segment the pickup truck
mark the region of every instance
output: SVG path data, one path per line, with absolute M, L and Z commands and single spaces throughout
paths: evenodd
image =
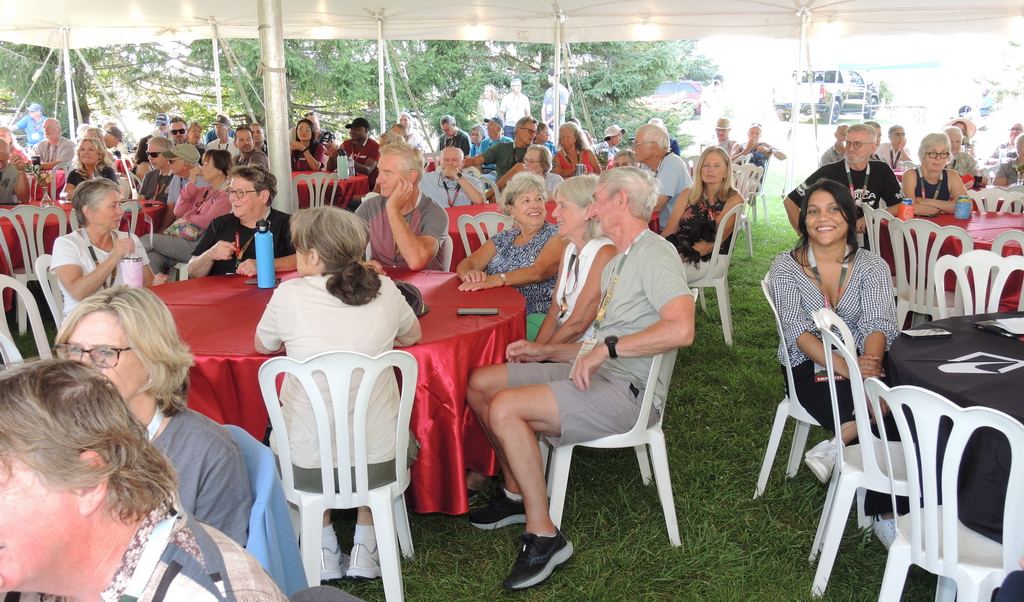
M 806 71 L 802 79 L 800 94 L 800 115 L 810 115 L 812 105 L 820 121 L 829 124 L 834 124 L 844 115 L 855 115 L 870 120 L 877 110 L 878 100 L 878 91 L 874 84 L 870 83 L 858 72 L 842 70 Z M 776 113 L 781 121 L 788 121 L 792 118 L 793 104 L 792 97 L 794 86 L 790 84 L 773 92 L 773 101 Z M 792 76 L 796 79 L 796 71 Z

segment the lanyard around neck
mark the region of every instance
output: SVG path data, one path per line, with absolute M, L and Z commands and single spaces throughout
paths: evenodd
M 825 308 L 832 309 L 818 270 L 817 265 L 812 246 L 807 246 L 807 257 L 812 272 L 815 277 L 822 292 L 825 304 Z M 842 298 L 843 283 L 846 279 L 849 266 L 849 259 L 845 257 L 842 265 L 839 283 L 837 290 L 837 300 Z
M 850 167 L 848 161 L 844 161 L 844 165 L 846 173 L 851 194 L 855 200 L 857 200 Z M 866 163 L 865 176 L 860 200 L 863 201 L 867 195 L 867 190 L 870 173 L 870 159 Z
M 94 248 L 85 228 L 83 227 L 79 233 L 88 245 L 88 250 L 96 268 L 98 269 L 100 263 Z M 110 275 L 108 284 L 107 278 L 103 280 L 102 285 L 103 289 L 106 289 L 114 285 L 117 276 L 118 264 L 115 264 Z M 116 234 L 112 232 L 110 233 L 116 247 L 117 241 Z
M 623 259 L 620 261 L 608 290 L 605 295 L 595 320 L 594 325 L 595 337 L 597 332 L 600 328 L 617 283 L 618 278 L 632 248 L 648 230 L 643 230 L 633 242 L 623 255 Z

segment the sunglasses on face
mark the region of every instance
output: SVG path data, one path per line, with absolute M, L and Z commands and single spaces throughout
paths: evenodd
M 174 129 L 170 130 L 171 135 L 172 134 L 177 134 L 175 135 L 181 134 L 185 134 L 187 130 L 185 129 Z
M 161 156 L 162 152 L 147 152 L 147 155 L 151 158 L 155 158 Z

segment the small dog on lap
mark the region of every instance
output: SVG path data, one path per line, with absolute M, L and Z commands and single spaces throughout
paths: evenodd
M 716 222 L 712 220 L 702 220 L 695 223 L 686 231 L 681 230 L 666 237 L 666 239 L 676 247 L 682 261 L 695 264 L 701 261 L 709 261 L 711 253 L 704 257 L 692 247 L 695 243 L 700 242 L 715 243 L 717 229 Z

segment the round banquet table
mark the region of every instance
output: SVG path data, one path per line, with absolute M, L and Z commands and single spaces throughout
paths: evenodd
M 894 384 L 919 386 L 930 390 L 963 407 L 981 406 L 997 409 L 1024 423 L 1024 398 L 1020 393 L 1024 378 L 1024 341 L 985 332 L 974 327 L 973 322 L 1004 317 L 1024 317 L 1024 311 L 954 317 L 923 324 L 919 328 L 942 328 L 953 333 L 951 338 L 912 340 L 905 336 L 897 336 L 888 353 L 890 375 Z M 965 451 L 959 486 L 961 504 L 960 517 L 964 524 L 997 541 L 1002 541 L 1002 510 L 1005 500 L 1011 453 L 1005 438 L 976 434 Z
M 326 198 L 331 200 L 328 204 L 341 207 L 345 207 L 354 197 L 361 197 L 369 192 L 368 176 L 360 173 L 355 176 L 340 180 L 332 196 L 329 190 Z M 310 194 L 308 185 L 297 186 L 297 200 L 299 208 L 308 208 L 310 204 Z M 293 179 L 297 176 L 323 172 L 305 171 L 291 171 Z
M 493 475 L 499 469 L 494 453 L 464 399 L 469 372 L 476 367 L 504 362 L 504 350 L 509 343 L 525 337 L 525 299 L 512 288 L 498 288 L 474 292 L 458 292 L 459 279 L 452 273 L 426 271 L 388 270 L 390 277 L 417 285 L 431 311 L 419 319 L 423 334 L 421 342 L 405 349 L 417 359 L 419 372 L 410 428 L 422 445 L 414 466 L 406 505 L 416 512 L 468 513 L 464 470 L 469 468 Z M 258 383 L 258 369 L 268 357 L 256 352 L 253 344 L 256 327 L 274 291 L 244 284 L 246 278 L 232 275 L 189 280 L 157 286 L 152 289 L 170 308 L 182 337 L 191 349 L 196 363 L 191 370 L 190 407 L 220 423 L 239 425 L 261 441 L 269 421 Z M 459 307 L 497 308 L 497 316 L 458 316 Z M 286 278 L 298 277 L 294 272 L 282 275 Z
M 991 250 L 995 238 L 1003 232 L 1014 229 L 1024 231 L 1024 215 L 1017 213 L 995 212 L 980 212 L 974 211 L 969 219 L 957 219 L 952 215 L 946 214 L 928 218 L 920 218 L 934 223 L 939 226 L 954 226 L 965 229 L 973 241 L 975 250 Z M 1001 299 L 1000 310 L 1011 311 L 1016 309 L 1020 300 L 1022 280 L 1020 276 L 1014 275 L 1007 284 Z M 883 221 L 879 234 L 880 254 L 890 266 L 891 273 L 896 274 L 891 240 L 888 231 L 888 221 Z M 940 251 L 940 255 L 959 255 L 963 251 L 958 240 L 947 241 Z M 1003 256 L 1024 254 L 1019 244 L 1012 241 L 1006 244 L 1001 251 Z M 950 275 L 946 282 L 948 291 L 955 285 L 954 276 Z

